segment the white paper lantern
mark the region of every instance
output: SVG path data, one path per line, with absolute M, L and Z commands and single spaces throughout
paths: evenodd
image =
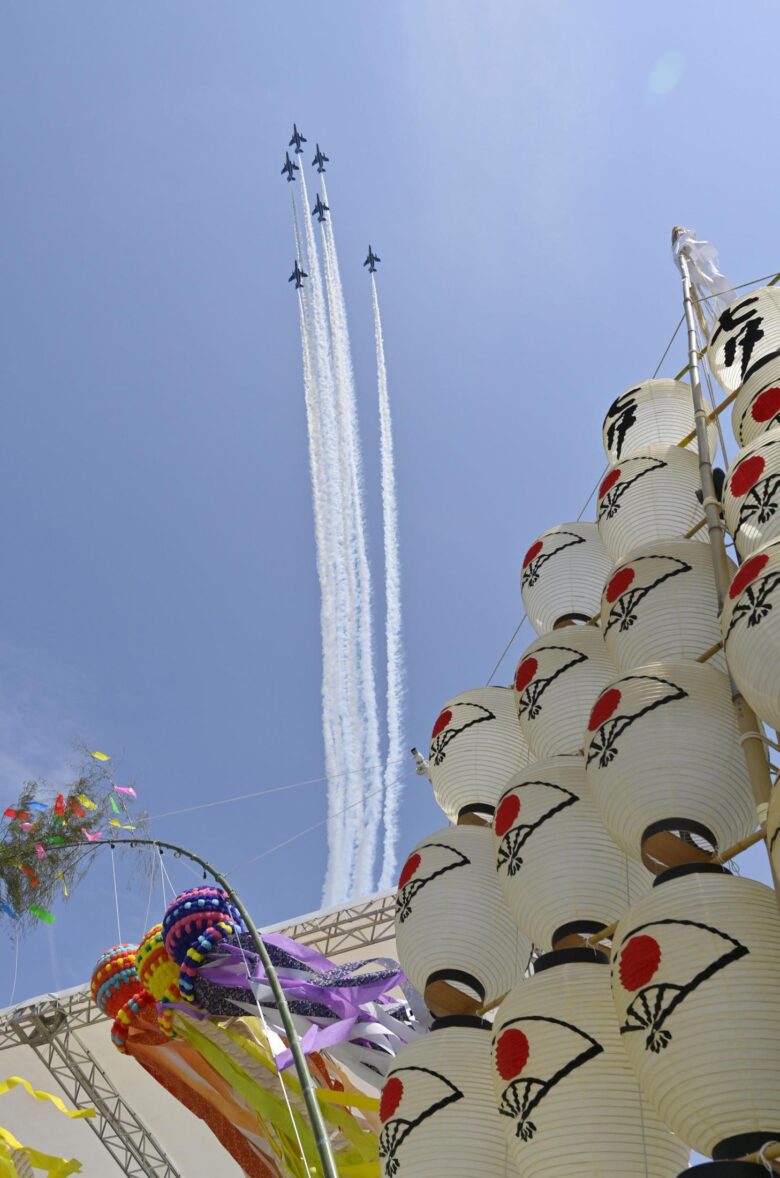
M 665 662 L 646 665 L 614 681 L 596 701 L 588 725 L 585 749 L 588 780 L 595 803 L 610 834 L 628 854 L 640 858 L 644 841 L 665 831 L 685 832 L 704 841 L 704 845 L 723 850 L 754 831 L 756 814 L 727 676 L 707 665 L 694 662 Z
M 524 652 L 517 666 L 514 682 L 515 702 L 522 731 L 534 757 L 539 758 L 582 750 L 584 731 L 593 703 L 604 687 L 615 677 L 616 669 L 604 643 L 600 630 L 594 626 L 576 625 L 537 638 Z
M 612 985 L 623 1042 L 644 1092 L 665 1123 L 691 1148 L 717 1159 L 741 1157 L 780 1135 L 780 927 L 774 893 L 763 885 L 708 864 L 674 868 L 658 879 L 654 888 L 620 920 L 613 943 Z
M 493 1074 L 498 1108 L 505 1120 L 514 1172 L 524 1178 L 558 1178 L 569 1173 L 611 1178 L 676 1178 L 689 1153 L 661 1122 L 641 1094 L 621 1044 L 610 993 L 609 970 L 605 956 L 585 949 L 570 949 L 546 955 L 537 961 L 533 977 L 521 983 L 502 1003 L 496 1015 L 493 1039 Z
M 543 532 L 528 549 L 523 560 L 521 575 L 521 592 L 528 619 L 538 634 L 546 634 L 563 622 L 585 622 L 597 614 L 602 586 L 612 563 L 602 544 L 596 524 L 575 522 L 560 525 Z
M 535 763 L 514 777 L 498 805 L 493 826 L 498 875 L 507 907 L 517 923 L 538 948 L 549 949 L 572 935 L 590 935 L 613 923 L 626 908 L 649 889 L 652 878 L 642 865 L 628 858 L 609 837 L 591 799 L 582 755 L 555 756 Z
M 697 456 L 689 450 L 673 447 L 647 447 L 644 451 L 610 467 L 599 488 L 597 507 L 598 528 L 603 544 L 615 562 L 622 560 L 638 546 L 652 541 L 684 537 L 701 518 L 703 510 L 695 495 L 701 487 Z M 706 527 L 696 533 L 696 538 L 707 541 Z
M 654 541 L 637 548 L 616 566 L 606 583 L 601 605 L 601 628 L 608 651 L 619 670 L 628 670 L 649 662 L 698 658 L 720 641 L 719 610 L 710 547 L 691 540 Z M 725 656 L 720 652 L 708 660 L 712 666 L 725 671 Z
M 490 818 L 508 779 L 531 760 L 526 740 L 517 719 L 511 689 L 503 687 L 486 687 L 464 692 L 446 703 L 433 727 L 429 757 L 429 772 L 437 802 L 452 822 L 469 814 Z
M 687 383 L 669 379 L 649 379 L 626 391 L 615 400 L 608 411 L 602 427 L 603 444 L 608 460 L 616 464 L 649 446 L 663 446 L 676 445 L 694 430 L 695 426 L 691 388 Z M 713 422 L 708 429 L 711 453 L 717 443 L 717 428 Z M 689 444 L 693 451 L 697 449 L 695 437 Z
M 708 359 L 713 374 L 728 393 L 740 388 L 752 392 L 774 382 L 780 383 L 780 292 L 777 288 L 765 287 L 738 295 L 720 316 L 711 335 L 708 348 Z
M 723 506 L 726 525 L 734 539 L 738 551 L 743 558 L 780 534 L 780 429 L 772 429 L 741 449 L 729 470 L 723 492 Z
M 384 1084 L 380 1102 L 379 1156 L 383 1174 L 389 1178 L 474 1178 L 504 1178 L 507 1172 L 507 1146 L 500 1116 L 494 1104 L 491 1063 L 491 1024 L 478 1018 L 459 1017 L 437 1020 L 429 1033 L 403 1047 L 395 1057 Z
M 773 381 L 758 388 L 742 390 L 735 401 L 732 412 L 732 425 L 735 436 L 739 445 L 744 446 L 762 434 L 780 425 L 780 376 L 777 381 Z
M 492 832 L 485 826 L 459 826 L 442 829 L 418 843 L 402 868 L 398 883 L 395 924 L 398 957 L 413 986 L 423 994 L 435 983 L 445 983 L 474 997 L 473 1007 L 490 1002 L 507 992 L 525 972 L 530 954 L 530 942 L 520 933 L 505 906 L 496 872 Z M 436 1013 L 446 1012 L 427 998 L 429 1007 Z
M 776 539 L 754 552 L 741 566 L 731 581 L 721 616 L 721 631 L 731 674 L 744 698 L 761 719 L 775 728 L 780 728 L 780 539 Z

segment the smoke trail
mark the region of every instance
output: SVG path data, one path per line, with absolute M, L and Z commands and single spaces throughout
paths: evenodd
M 356 541 L 358 606 L 357 612 L 360 659 L 361 726 L 363 736 L 363 765 L 378 766 L 380 761 L 380 740 L 373 649 L 371 572 L 368 560 L 363 500 L 362 464 L 355 398 L 354 379 L 347 319 L 331 217 L 323 223 L 324 250 L 327 261 L 326 273 L 330 279 L 329 306 L 337 398 L 345 459 L 350 513 Z M 358 817 L 355 831 L 358 838 L 355 884 L 358 895 L 373 890 L 377 839 L 382 810 L 382 776 L 380 768 L 370 772 L 367 789 L 356 776 L 352 790 L 356 802 L 362 792 L 366 798 L 365 814 L 356 806 Z M 329 204 L 324 174 L 321 178 L 324 201 Z
M 317 558 L 317 569 L 321 592 L 321 632 L 323 667 L 322 694 L 322 720 L 326 775 L 328 779 L 328 859 L 322 902 L 328 905 L 340 902 L 349 892 L 354 853 L 344 845 L 344 825 L 339 815 L 345 804 L 345 776 L 347 745 L 344 740 L 341 694 L 344 677 L 339 663 L 338 634 L 340 608 L 338 574 L 341 562 L 337 541 L 338 529 L 334 527 L 336 514 L 340 514 L 340 504 L 334 501 L 334 490 L 327 466 L 334 443 L 333 408 L 328 403 L 329 353 L 322 323 L 316 323 L 317 310 L 303 287 L 298 293 L 305 396 Z M 316 253 L 303 250 L 294 196 L 291 192 L 297 256 L 311 278 L 315 274 Z
M 395 881 L 398 826 L 398 813 L 403 782 L 397 775 L 397 767 L 402 755 L 403 731 L 404 670 L 402 633 L 401 575 L 398 530 L 398 518 L 391 414 L 388 390 L 382 328 L 375 274 L 371 279 L 375 334 L 380 433 L 381 475 L 384 544 L 386 616 L 385 632 L 386 646 L 387 750 L 387 758 L 384 777 L 385 785 L 383 865 L 379 885 L 380 891 L 389 888 Z
M 354 857 L 365 824 L 363 810 L 360 765 L 379 762 L 379 750 L 367 744 L 366 707 L 361 675 L 362 644 L 361 635 L 362 594 L 360 585 L 361 565 L 356 506 L 355 483 L 351 453 L 351 438 L 344 397 L 345 381 L 345 352 L 342 332 L 334 311 L 335 304 L 332 260 L 327 236 L 323 235 L 322 243 L 328 318 L 330 329 L 334 385 L 334 419 L 336 434 L 335 452 L 331 453 L 330 471 L 333 478 L 337 479 L 341 495 L 341 532 L 346 558 L 343 572 L 346 597 L 339 621 L 346 689 L 346 709 L 343 719 L 351 731 L 350 750 L 354 757 L 347 789 L 350 805 L 344 808 L 344 837 Z M 302 192 L 308 214 L 309 200 L 305 178 L 302 174 Z M 351 381 L 351 362 L 347 337 L 346 360 Z M 366 889 L 362 877 L 356 884 L 358 894 Z M 307 229 L 315 240 L 311 223 L 307 220 Z

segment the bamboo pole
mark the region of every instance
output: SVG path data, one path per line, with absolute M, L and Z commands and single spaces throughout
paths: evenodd
M 707 432 L 707 417 L 699 375 L 693 293 L 686 248 L 682 247 L 675 255 L 681 274 L 684 310 L 687 330 L 690 379 L 694 410 L 695 428 L 705 516 L 709 535 L 719 614 L 722 610 L 730 580 L 730 574 L 721 519 L 720 503 L 716 493 Z M 758 722 L 730 676 L 732 696 L 740 732 L 743 738 L 742 745 L 759 820 L 765 819 L 771 791 L 771 780 L 767 755 L 763 744 L 757 736 Z M 777 904 L 780 911 L 780 894 L 770 856 L 770 868 L 775 883 Z M 673 245 L 677 242 L 681 229 L 675 228 L 672 234 Z
M 722 865 L 765 838 L 766 830 L 764 824 L 759 829 L 718 854 L 711 855 L 710 863 Z M 604 940 L 613 936 L 619 922 L 617 921 L 612 924 L 603 928 L 585 940 L 586 945 L 595 947 Z
M 706 662 L 721 650 L 723 646 L 722 641 L 719 641 L 697 657 L 697 662 L 702 663 Z

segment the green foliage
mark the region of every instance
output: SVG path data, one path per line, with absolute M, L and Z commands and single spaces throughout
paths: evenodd
M 0 900 L 17 914 L 18 920 L 1 917 L 15 932 L 40 920 L 30 911 L 31 905 L 49 911 L 57 898 L 68 894 L 84 876 L 96 855 L 86 835 L 102 832 L 102 841 L 128 836 L 131 832 L 110 825 L 111 820 L 138 827 L 141 835 L 142 816 L 129 811 L 123 796 L 114 792 L 112 770 L 86 754 L 83 762 L 72 781 L 59 787 L 44 780 L 24 782 L 17 801 L 6 804 L 18 814 L 0 818 Z M 45 811 L 33 804 L 46 804 Z

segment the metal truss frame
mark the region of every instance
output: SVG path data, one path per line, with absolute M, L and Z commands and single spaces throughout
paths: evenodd
M 0 1012 L 0 1052 L 22 1045 L 31 1048 L 76 1108 L 94 1107 L 99 1115 L 86 1121 L 128 1178 L 181 1178 L 180 1173 L 154 1136 L 122 1096 L 78 1034 L 79 1030 L 107 1019 L 91 999 L 88 985 L 40 997 Z M 345 908 L 312 913 L 264 930 L 283 934 L 317 950 L 325 956 L 363 951 L 394 940 L 395 892 L 381 893 Z

